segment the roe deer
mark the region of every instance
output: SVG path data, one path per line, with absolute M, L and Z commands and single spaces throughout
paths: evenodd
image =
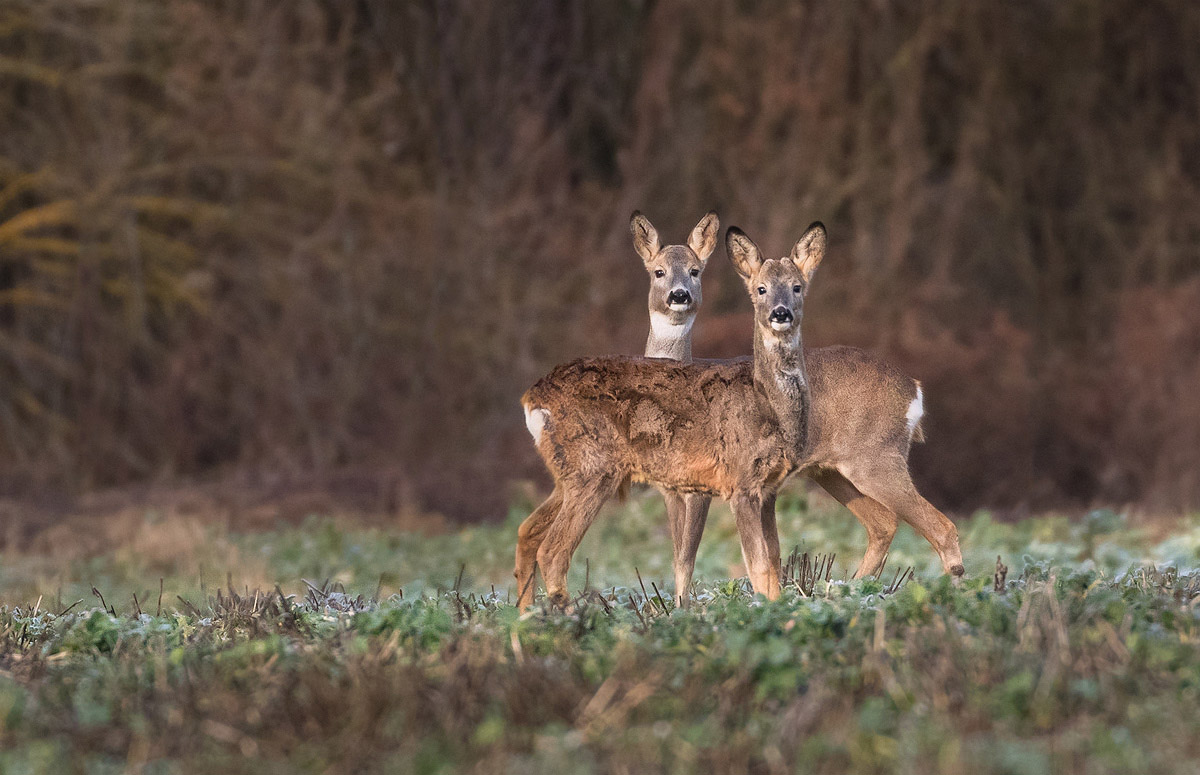
M 922 441 L 923 396 L 920 384 L 877 356 L 857 348 L 835 346 L 805 351 L 805 362 L 810 382 L 809 467 L 803 472 L 849 509 L 868 531 L 868 547 L 855 573 L 855 578 L 879 572 L 901 517 L 936 549 L 947 573 L 957 576 L 964 572 L 954 524 L 916 492 L 907 465 L 912 440 Z M 701 302 L 701 277 L 711 246 L 703 253 L 703 233 L 719 229 L 715 213 L 709 212 L 694 229 L 686 245 L 661 246 L 656 229 L 647 218 L 635 210 L 630 223 L 634 246 L 650 276 L 649 312 L 651 327 L 644 355 L 691 362 L 693 324 Z M 675 592 L 677 604 L 686 607 L 700 538 L 706 522 L 710 498 L 703 494 L 662 489 L 674 551 Z
M 754 590 L 773 600 L 779 593 L 780 554 L 774 515 L 774 493 L 790 473 L 805 465 L 809 400 L 800 328 L 804 295 L 827 246 L 824 226 L 814 222 L 796 244 L 789 257 L 765 261 L 754 243 L 736 227 L 727 231 L 726 244 L 732 262 L 745 283 L 754 307 L 754 360 L 707 364 L 689 364 L 662 359 L 622 357 L 586 358 L 558 366 L 529 389 L 522 399 L 529 431 L 556 484 L 553 493 L 519 526 L 515 572 L 522 609 L 532 603 L 535 568 L 541 568 L 550 601 L 561 606 L 567 602 L 566 583 L 570 558 L 602 505 L 628 479 L 649 482 L 676 492 L 723 496 L 733 509 L 744 558 Z

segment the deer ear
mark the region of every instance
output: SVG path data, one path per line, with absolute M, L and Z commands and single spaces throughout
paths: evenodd
M 637 210 L 631 216 L 630 226 L 635 250 L 645 263 L 651 262 L 661 249 L 659 238 L 656 230 L 649 220 Z
M 755 243 L 743 232 L 735 226 L 728 229 L 726 235 L 726 243 L 727 251 L 736 271 L 747 281 L 751 278 L 763 262 L 760 251 Z
M 715 211 L 710 211 L 699 221 L 690 234 L 687 241 L 687 245 L 696 255 L 703 264 L 708 260 L 715 248 L 719 231 L 719 220 Z
M 821 222 L 813 222 L 795 245 L 791 253 L 791 259 L 804 276 L 806 282 L 810 281 L 825 254 L 827 237 L 825 228 Z

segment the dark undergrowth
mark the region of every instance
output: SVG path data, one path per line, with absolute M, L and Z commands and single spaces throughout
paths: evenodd
M 628 214 L 640 207 L 674 243 L 710 208 L 781 256 L 814 218 L 828 224 L 831 243 L 805 312 L 805 343 L 868 346 L 924 382 L 930 443 L 913 453 L 918 483 L 940 507 L 1028 512 L 1111 502 L 1176 513 L 1200 505 L 1200 406 L 1192 398 L 1200 378 L 1200 24 L 1200 5 L 1188 0 L 779 3 L 675 0 L 505 3 L 362 0 L 306 0 L 288 3 L 175 0 L 8 0 L 0 5 L 0 495 L 21 497 L 224 478 L 327 492 L 376 509 L 438 511 L 464 523 L 501 518 L 514 480 L 543 474 L 518 410 L 519 395 L 555 364 L 585 354 L 640 353 L 646 333 L 646 276 L 629 243 Z M 720 255 L 706 269 L 695 354 L 710 357 L 749 353 L 752 334 L 741 284 Z

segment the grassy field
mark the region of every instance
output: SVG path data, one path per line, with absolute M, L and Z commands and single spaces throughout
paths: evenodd
M 866 542 L 854 518 L 825 498 L 796 490 L 779 502 L 782 539 L 816 563 L 833 555 L 830 572 L 794 562 L 781 600 L 765 604 L 748 593 L 729 511 L 715 507 L 697 567 L 699 603 L 689 612 L 671 610 L 668 542 L 659 497 L 645 492 L 603 515 L 577 553 L 571 588 L 583 593 L 567 614 L 540 608 L 522 617 L 511 605 L 514 532 L 530 504 L 516 504 L 505 524 L 429 534 L 310 517 L 301 524 L 245 534 L 191 514 L 145 512 L 104 524 L 55 529 L 0 564 L 0 772 L 550 772 L 911 772 L 915 773 L 1200 772 L 1200 518 L 1142 528 L 1109 511 L 1073 522 L 1049 516 L 1005 526 L 982 514 L 959 524 L 970 579 L 956 588 L 939 575 L 934 553 L 905 527 L 898 536 L 888 569 L 879 580 L 844 581 Z M 999 554 L 1009 569 L 1003 585 L 993 579 Z

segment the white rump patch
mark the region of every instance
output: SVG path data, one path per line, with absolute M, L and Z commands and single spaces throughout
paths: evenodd
M 549 411 L 541 408 L 533 408 L 525 407 L 525 416 L 527 428 L 536 445 L 540 443 L 541 436 L 549 416 Z
M 658 340 L 674 340 L 689 336 L 695 319 L 694 315 L 689 317 L 684 323 L 673 323 L 668 315 L 660 312 L 652 312 L 650 316 L 651 320 L 651 329 L 653 337 Z
M 918 385 L 916 396 L 910 404 L 907 410 L 906 415 L 908 431 L 911 437 L 918 423 L 924 415 L 923 398 L 923 394 L 920 385 Z

